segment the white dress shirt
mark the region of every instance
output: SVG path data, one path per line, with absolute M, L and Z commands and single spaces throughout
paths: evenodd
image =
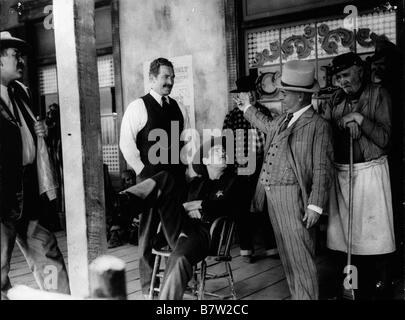
M 138 98 L 129 104 L 124 114 L 121 125 L 120 136 L 120 143 L 119 143 L 121 151 L 128 165 L 134 169 L 138 176 L 145 166 L 141 160 L 140 156 L 140 152 L 136 144 L 137 135 L 146 125 L 148 118 L 146 107 L 142 98 Z M 162 96 L 157 93 L 151 89 L 150 94 L 162 107 Z M 169 104 L 168 98 L 165 97 L 165 98 Z
M 312 106 L 312 104 L 311 104 L 307 106 L 302 108 L 299 110 L 293 113 L 293 116 L 290 121 L 287 127 L 287 128 L 291 126 L 292 124 L 298 120 L 300 116 Z
M 20 109 L 18 108 L 19 117 L 21 122 L 20 130 L 22 142 L 22 163 L 24 166 L 28 164 L 32 164 L 34 162 L 36 153 L 36 149 L 34 140 L 22 113 Z M 10 112 L 14 115 L 13 107 L 11 102 L 7 91 L 7 87 L 1 84 L 0 93 L 3 100 L 9 108 Z M 25 106 L 27 111 L 34 121 L 36 121 L 34 116 L 29 107 Z

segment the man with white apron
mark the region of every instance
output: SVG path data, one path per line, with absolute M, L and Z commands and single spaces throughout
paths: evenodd
M 327 235 L 327 247 L 334 251 L 338 260 L 339 272 L 343 272 L 347 248 L 348 230 L 349 196 L 349 169 L 350 135 L 353 139 L 353 198 L 352 263 L 357 269 L 358 283 L 352 283 L 354 288 L 358 287 L 357 294 L 358 298 L 371 299 L 379 292 L 376 288 L 385 289 L 391 282 L 388 271 L 390 255 L 395 249 L 392 204 L 388 163 L 386 154 L 390 143 L 391 125 L 391 102 L 388 92 L 380 86 L 364 81 L 363 62 L 359 56 L 351 52 L 335 57 L 332 62 L 332 70 L 340 89 L 333 94 L 328 104 L 334 134 L 335 182 L 331 190 L 329 215 Z

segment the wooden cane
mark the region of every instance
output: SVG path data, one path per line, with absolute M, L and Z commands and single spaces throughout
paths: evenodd
M 347 278 L 345 279 L 350 279 L 351 269 L 352 240 L 353 215 L 353 139 L 351 134 L 349 140 L 351 145 L 349 146 L 350 150 L 349 157 L 349 206 L 348 229 L 347 253 L 347 264 L 345 269 Z M 353 287 L 345 280 L 345 285 L 343 293 L 343 299 L 348 300 L 355 300 L 355 297 Z

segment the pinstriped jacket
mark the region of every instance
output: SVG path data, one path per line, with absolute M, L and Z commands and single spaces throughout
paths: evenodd
M 325 209 L 328 199 L 329 191 L 332 184 L 333 176 L 332 163 L 333 165 L 333 155 L 332 132 L 330 124 L 316 113 L 313 108 L 310 108 L 300 116 L 300 117 L 292 126 L 290 130 L 286 130 L 282 132 L 283 138 L 288 139 L 287 158 L 297 178 L 302 192 L 304 207 L 311 204 L 319 207 Z M 266 133 L 265 155 L 268 152 L 270 145 L 284 118 L 282 115 L 274 119 L 266 116 L 253 107 L 249 107 L 245 113 L 245 118 L 259 129 Z M 263 208 L 264 204 L 264 186 L 259 182 L 257 187 L 255 196 L 258 208 Z

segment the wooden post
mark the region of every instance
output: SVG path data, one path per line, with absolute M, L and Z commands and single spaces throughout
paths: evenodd
M 53 1 L 53 12 L 54 20 L 56 53 L 61 122 L 61 132 L 63 152 L 67 239 L 69 275 L 72 295 L 86 297 L 89 292 L 88 264 L 106 251 L 106 236 L 104 190 L 104 181 L 103 177 L 99 91 L 95 39 L 94 14 L 94 0 L 65 0 L 63 1 Z
M 121 55 L 120 36 L 119 4 L 119 0 L 112 0 L 111 5 L 112 36 L 113 55 L 114 67 L 115 99 L 116 104 L 117 120 L 118 135 L 119 135 L 122 119 L 124 112 L 124 107 L 122 87 Z M 126 162 L 120 151 L 119 153 L 119 162 L 120 174 L 126 167 Z
M 228 91 L 235 86 L 235 82 L 238 77 L 238 28 L 236 14 L 237 9 L 237 5 L 235 0 L 225 0 L 225 8 L 224 12 L 225 20 L 226 44 L 227 65 L 228 75 Z M 234 106 L 234 102 L 232 98 L 232 94 L 228 93 L 228 110 L 231 110 Z
M 92 262 L 90 266 L 90 298 L 106 298 L 111 299 L 126 300 L 127 296 L 126 289 L 125 266 L 124 261 L 113 256 L 101 256 Z

